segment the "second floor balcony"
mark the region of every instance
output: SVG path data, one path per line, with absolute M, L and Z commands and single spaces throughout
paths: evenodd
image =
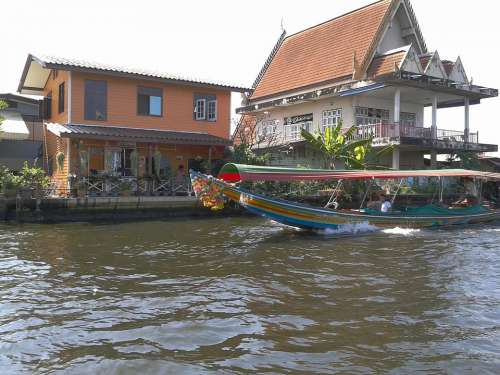
M 491 144 L 484 144 L 479 142 L 479 132 L 468 132 L 452 130 L 428 127 L 420 127 L 402 124 L 381 122 L 373 124 L 360 125 L 352 139 L 372 139 L 372 145 L 375 147 L 384 146 L 392 144 L 399 145 L 404 145 L 436 149 L 444 152 L 449 151 L 458 151 L 467 150 L 479 152 L 496 151 L 498 146 Z

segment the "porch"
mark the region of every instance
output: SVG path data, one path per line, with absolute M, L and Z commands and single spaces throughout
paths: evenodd
M 145 129 L 134 129 L 105 126 L 67 125 L 47 126 L 50 133 L 48 144 L 48 152 L 52 167 L 52 184 L 46 195 L 84 198 L 90 197 L 179 196 L 192 196 L 192 191 L 188 174 L 189 168 L 209 172 L 220 164 L 228 140 L 202 133 L 175 132 Z

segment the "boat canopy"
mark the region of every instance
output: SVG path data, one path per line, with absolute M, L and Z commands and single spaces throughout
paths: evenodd
M 293 181 L 344 180 L 355 179 L 359 180 L 366 179 L 389 179 L 411 177 L 465 177 L 500 181 L 500 173 L 496 173 L 458 169 L 420 170 L 332 170 L 259 166 L 228 163 L 223 166 L 219 173 L 218 178 L 228 182 L 261 181 L 279 181 L 288 182 Z

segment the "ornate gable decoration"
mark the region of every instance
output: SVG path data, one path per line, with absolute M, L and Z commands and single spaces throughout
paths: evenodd
M 458 57 L 456 61 L 453 65 L 453 67 L 448 77 L 451 80 L 458 83 L 466 84 L 468 83 L 468 79 L 460 57 Z
M 408 72 L 419 74 L 423 74 L 423 70 L 422 66 L 420 62 L 420 59 L 413 45 L 410 45 L 406 54 L 400 65 L 399 69 L 403 71 Z
M 427 64 L 424 68 L 424 74 L 428 76 L 445 79 L 448 79 L 448 76 L 437 51 L 435 51 L 432 55 Z

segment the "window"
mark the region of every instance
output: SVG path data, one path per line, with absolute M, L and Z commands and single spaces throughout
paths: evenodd
M 217 121 L 217 101 L 215 95 L 205 94 L 194 94 L 194 119 L 200 121 Z
M 277 130 L 278 120 L 272 119 L 268 120 L 262 120 L 259 125 L 258 128 L 258 137 L 261 138 L 265 138 L 272 135 L 276 134 Z
M 64 82 L 59 85 L 58 94 L 58 113 L 60 113 L 64 112 L 65 104 L 65 84 Z
M 85 80 L 85 89 L 84 116 L 85 120 L 92 120 L 105 121 L 107 118 L 107 82 L 99 80 Z
M 162 116 L 163 112 L 163 100 L 162 89 L 156 88 L 138 87 L 137 98 L 137 110 L 139 115 L 152 116 Z
M 204 99 L 197 99 L 196 102 L 195 113 L 196 111 L 196 120 L 205 120 L 205 108 L 206 100 Z
M 216 121 L 217 117 L 217 101 L 215 100 L 209 100 L 208 103 L 207 113 L 208 121 Z
M 312 129 L 313 115 L 311 112 L 311 114 L 307 114 L 288 117 L 284 119 L 284 128 L 285 138 L 289 140 L 298 140 L 302 139 L 301 134 L 301 129 L 307 130 L 309 133 Z
M 416 126 L 416 114 L 414 113 L 401 112 L 400 115 L 400 124 L 406 126 Z
M 329 109 L 331 110 L 327 110 L 323 111 L 322 126 L 323 133 L 324 132 L 326 128 L 330 128 L 334 127 L 338 125 L 339 121 L 342 117 L 342 110 L 340 109 Z
M 386 123 L 389 121 L 389 110 L 363 107 L 356 107 L 356 125 L 368 125 Z
M 58 71 L 57 69 L 53 69 L 52 72 L 52 78 L 53 80 L 57 79 L 58 75 Z
M 45 98 L 43 99 L 42 106 L 42 118 L 45 119 L 49 119 L 53 116 L 51 115 L 52 109 L 52 92 L 49 92 Z

